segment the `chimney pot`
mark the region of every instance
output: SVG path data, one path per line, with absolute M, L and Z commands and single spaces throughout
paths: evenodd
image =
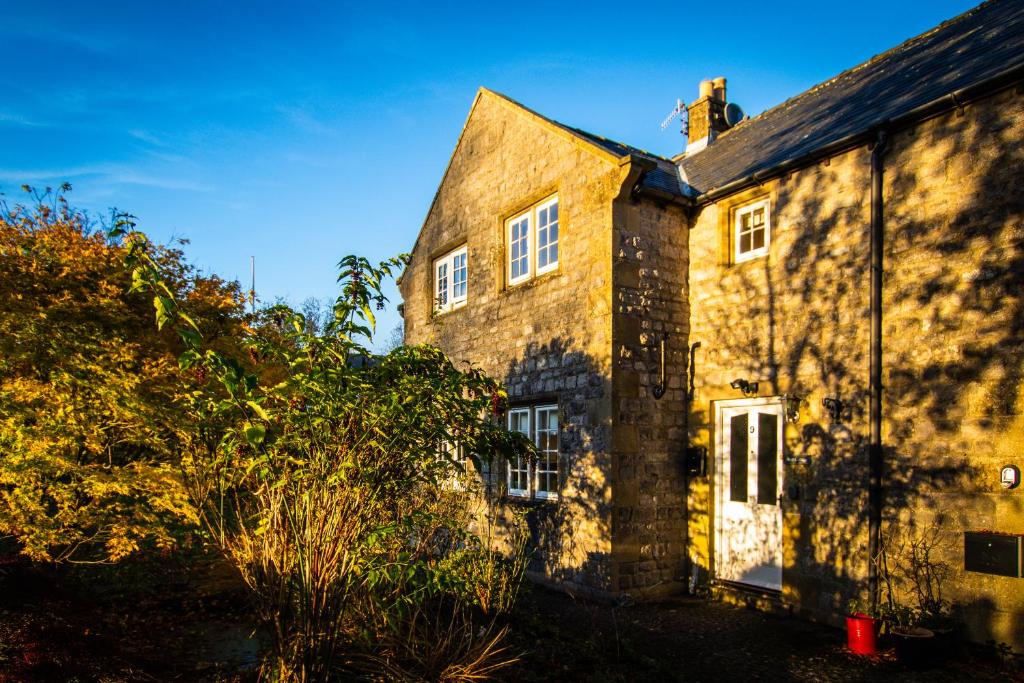
M 714 95 L 720 102 L 725 103 L 726 101 L 726 77 L 718 77 L 712 80 Z
M 699 87 L 699 98 L 687 107 L 688 115 L 688 128 L 687 153 L 694 153 L 704 148 L 713 141 L 718 134 L 726 130 L 728 126 L 725 121 L 724 112 L 726 101 L 726 80 L 723 76 L 718 78 L 702 80 Z

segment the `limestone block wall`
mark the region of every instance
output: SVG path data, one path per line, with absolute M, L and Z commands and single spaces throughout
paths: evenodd
M 714 500 L 714 400 L 742 398 L 729 382 L 739 378 L 759 382 L 759 396 L 794 394 L 805 397 L 800 423 L 786 426 L 786 454 L 811 456 L 810 466 L 785 465 L 783 480 L 800 485 L 798 500 L 783 500 L 783 597 L 810 612 L 827 614 L 843 608 L 850 584 L 866 577 L 866 424 L 868 361 L 868 206 L 869 152 L 862 148 L 702 209 L 690 237 L 691 343 L 699 341 L 694 370 L 695 392 L 689 426 L 693 441 L 708 447 L 710 476 L 694 483 L 690 490 L 691 548 L 699 567 L 713 572 Z M 767 256 L 740 263 L 731 263 L 729 236 L 734 208 L 766 197 L 771 201 L 770 249 Z M 822 414 L 821 401 L 824 396 L 840 397 L 849 407 L 837 423 Z
M 438 344 L 455 362 L 467 361 L 505 383 L 513 406 L 557 402 L 560 412 L 560 456 L 561 498 L 556 502 L 522 503 L 496 494 L 498 517 L 525 512 L 533 538 L 535 572 L 573 587 L 611 590 L 612 463 L 611 440 L 612 200 L 621 190 L 624 172 L 615 161 L 596 155 L 589 146 L 497 95 L 484 91 L 478 96 L 400 284 L 405 304 L 406 342 Z M 520 286 L 507 286 L 505 272 L 505 220 L 555 192 L 560 202 L 559 268 Z M 442 314 L 433 314 L 433 259 L 462 243 L 468 246 L 468 301 L 464 307 Z M 504 487 L 504 465 L 496 464 L 495 482 Z
M 685 376 L 689 311 L 687 300 L 687 217 L 681 208 L 647 200 L 619 200 L 615 206 L 613 296 L 614 314 L 612 371 L 614 479 L 613 547 L 616 589 L 643 597 L 680 589 L 686 562 L 686 504 L 683 460 L 686 438 Z M 660 380 L 662 339 L 665 343 L 665 392 L 658 400 L 653 392 Z
M 1010 90 L 893 134 L 885 160 L 884 403 L 886 534 L 936 538 L 932 559 L 942 567 L 942 598 L 952 601 L 978 641 L 992 638 L 1024 648 L 1024 580 L 963 572 L 963 531 L 970 528 L 1024 533 L 1024 488 L 1006 492 L 997 485 L 1000 465 L 1020 462 L 1024 435 L 1024 369 L 1024 165 L 1021 93 Z M 741 397 L 728 383 L 738 377 L 760 381 L 760 396 L 791 393 L 806 397 L 798 423 L 786 427 L 786 455 L 810 455 L 810 465 L 786 464 L 785 481 L 800 485 L 798 500 L 784 500 L 783 598 L 807 613 L 829 620 L 841 614 L 848 598 L 864 591 L 867 566 L 867 426 L 870 151 L 863 146 L 702 209 L 690 237 L 691 341 L 700 341 L 689 429 L 693 441 L 712 445 L 714 400 Z M 772 199 L 772 244 L 767 257 L 730 265 L 726 243 L 730 208 L 764 194 Z M 714 476 L 689 488 L 691 550 L 700 566 L 713 571 L 713 502 L 709 488 Z M 845 407 L 837 421 L 826 415 L 820 403 L 824 396 L 839 398 Z
M 887 449 L 887 516 L 934 536 L 937 556 L 949 570 L 943 597 L 956 603 L 976 639 L 992 638 L 1024 650 L 1024 580 L 963 571 L 963 530 L 983 530 L 1024 533 L 1024 488 L 1006 491 L 999 486 L 999 468 L 1009 463 L 1024 468 L 1024 133 L 1024 96 L 1013 88 L 895 135 L 886 162 L 885 193 L 887 208 L 887 276 L 885 288 L 885 420 L 883 436 Z

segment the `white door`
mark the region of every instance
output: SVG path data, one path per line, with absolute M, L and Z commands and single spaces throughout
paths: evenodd
M 768 398 L 716 402 L 717 437 L 715 482 L 716 486 L 716 575 L 718 579 L 752 585 L 773 590 L 782 590 L 782 517 L 780 504 L 782 488 L 783 407 L 780 400 Z

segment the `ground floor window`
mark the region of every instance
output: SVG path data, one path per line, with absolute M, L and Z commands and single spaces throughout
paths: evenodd
M 490 462 L 486 459 L 468 452 L 463 445 L 445 441 L 441 445 L 438 455 L 438 466 L 442 467 L 445 473 L 440 482 L 442 488 L 461 491 L 472 490 L 479 486 L 486 492 L 490 493 L 491 483 Z
M 516 456 L 508 462 L 507 477 L 507 489 L 510 496 L 551 500 L 557 498 L 558 490 L 559 415 L 557 405 L 539 405 L 535 406 L 513 408 L 508 412 L 509 429 L 526 435 L 533 441 L 539 451 L 536 460 Z

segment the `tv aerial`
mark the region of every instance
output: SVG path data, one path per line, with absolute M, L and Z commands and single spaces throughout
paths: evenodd
M 681 132 L 685 135 L 687 132 L 687 121 L 683 115 L 686 111 L 686 106 L 682 99 L 678 99 L 675 107 L 669 115 L 665 118 L 661 124 L 661 129 L 664 130 L 669 126 L 673 119 L 680 116 Z

